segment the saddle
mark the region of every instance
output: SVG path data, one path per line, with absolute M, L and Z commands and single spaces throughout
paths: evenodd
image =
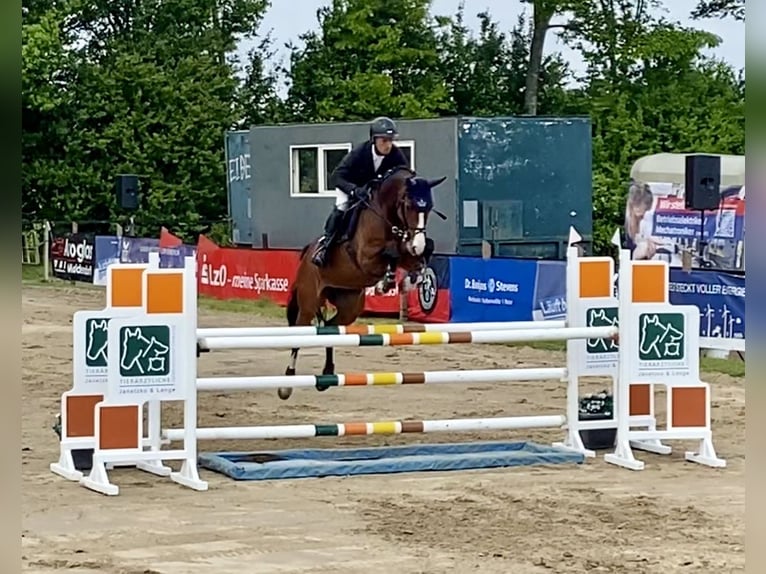
M 337 241 L 338 244 L 348 242 L 353 238 L 360 215 L 366 206 L 357 200 L 352 203 L 342 216 L 340 224 L 340 230 Z

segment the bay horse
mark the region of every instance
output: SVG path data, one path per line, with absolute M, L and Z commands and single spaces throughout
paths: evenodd
M 414 171 L 405 167 L 397 167 L 367 185 L 371 190 L 369 199 L 357 202 L 347 210 L 342 227 L 344 231 L 327 253 L 326 264 L 320 269 L 310 259 L 318 237 L 302 250 L 296 276 L 290 292 L 286 311 L 288 324 L 292 326 L 309 326 L 316 317 L 318 324 L 328 326 L 344 326 L 352 324 L 361 314 L 364 308 L 366 288 L 376 285 L 386 276 L 389 266 L 394 270 L 399 267 L 409 272 L 418 272 L 424 268 L 434 249 L 434 242 L 425 235 L 429 213 L 433 210 L 432 189 L 446 180 L 446 176 L 435 180 L 427 180 L 416 176 Z M 334 348 L 327 347 L 323 374 L 334 374 Z M 293 348 L 285 375 L 295 375 L 299 348 Z M 292 395 L 292 387 L 278 388 L 278 396 L 285 401 Z M 336 314 L 328 320 L 323 313 L 328 302 L 336 308 Z M 444 215 L 434 210 L 444 220 Z

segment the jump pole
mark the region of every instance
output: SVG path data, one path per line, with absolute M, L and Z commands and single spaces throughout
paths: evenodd
M 222 337 L 197 340 L 200 347 L 208 350 L 243 349 L 280 349 L 326 347 L 350 347 L 449 344 L 496 344 L 541 341 L 558 341 L 576 339 L 588 339 L 615 338 L 619 331 L 617 327 L 566 327 L 555 329 L 540 328 L 523 330 L 464 332 L 453 333 L 445 332 L 365 335 L 296 335 L 271 338 L 265 337 Z
M 546 328 L 562 328 L 567 326 L 567 321 L 551 320 L 541 325 L 542 321 L 494 322 L 464 322 L 437 324 L 383 324 L 365 325 L 361 324 L 345 326 L 281 326 L 269 327 L 197 328 L 197 338 L 204 339 L 227 337 L 267 337 L 301 335 L 362 335 L 385 334 L 424 333 L 438 332 L 445 333 L 490 331 L 505 330 L 522 330 Z
M 287 384 L 297 388 L 401 385 L 506 382 L 513 382 L 551 380 L 565 380 L 567 376 L 566 368 L 493 369 L 453 371 L 397 372 L 351 373 L 332 375 L 257 376 L 247 377 L 214 377 L 197 379 L 197 391 L 202 392 L 249 391 L 275 389 Z
M 564 415 L 529 416 L 411 421 L 389 421 L 324 424 L 309 424 L 243 427 L 213 427 L 197 429 L 196 435 L 198 440 L 238 440 L 306 438 L 338 436 L 389 435 L 415 433 L 460 432 L 538 428 L 552 427 L 560 428 L 567 422 Z M 184 439 L 184 429 L 164 430 L 164 438 L 171 441 Z

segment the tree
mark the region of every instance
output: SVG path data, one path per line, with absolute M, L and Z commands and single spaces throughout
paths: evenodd
M 739 21 L 745 21 L 745 0 L 698 0 L 698 3 L 690 15 L 695 19 L 714 18 L 716 17 L 721 19 L 729 17 Z
M 480 31 L 478 37 L 472 36 L 464 22 L 464 5 L 462 4 L 454 18 L 441 17 L 437 20 L 442 27 L 439 36 L 441 71 L 448 89 L 452 103 L 449 114 L 486 116 L 515 114 L 521 110 L 521 92 L 519 83 L 520 77 L 511 60 L 512 55 L 510 47 L 504 34 L 500 32 L 497 25 L 486 12 L 478 14 L 480 22 Z
M 284 104 L 277 94 L 277 85 L 279 81 L 278 68 L 267 69 L 266 63 L 274 54 L 270 34 L 260 39 L 257 46 L 249 50 L 244 79 L 239 88 L 237 96 L 241 119 L 238 123 L 238 127 L 244 129 L 251 125 L 270 123 L 278 123 L 287 116 Z
M 439 35 L 441 70 L 452 101 L 451 114 L 494 116 L 518 115 L 524 112 L 525 85 L 529 58 L 530 33 L 529 27 L 523 14 L 519 16 L 516 26 L 506 35 L 500 31 L 497 23 L 485 12 L 479 13 L 480 29 L 477 36 L 472 35 L 464 23 L 464 6 L 462 3 L 455 17 L 441 17 L 437 19 L 441 27 Z M 565 101 L 564 83 L 569 71 L 559 54 L 543 59 L 538 76 L 541 107 L 548 111 L 553 111 Z
M 229 56 L 238 39 L 254 34 L 266 5 L 265 0 L 196 0 L 117 2 L 104 0 L 64 3 L 52 1 L 55 20 L 29 16 L 25 44 L 25 80 L 30 83 L 24 114 L 25 176 L 23 200 L 37 216 L 50 219 L 118 221 L 122 217 L 115 201 L 112 182 L 117 173 L 137 173 L 145 184 L 138 229 L 153 231 L 162 223 L 181 233 L 192 234 L 226 215 L 225 171 L 223 167 L 223 133 L 239 120 L 236 100 L 238 81 L 234 74 L 236 61 Z M 67 78 L 64 90 L 57 86 L 48 67 Z M 50 153 L 43 152 L 51 131 L 55 131 Z M 37 0 L 35 6 L 45 6 L 45 2 Z
M 438 48 L 435 33 L 428 15 L 429 0 L 333 0 L 332 5 L 318 10 L 319 31 L 306 33 L 299 38 L 306 44 L 302 49 L 290 45 L 290 86 L 287 102 L 293 119 L 301 121 L 324 121 L 365 120 L 378 115 L 413 118 L 435 116 L 449 108 L 447 92 L 438 70 Z
M 53 1 L 25 1 L 22 10 L 22 159 L 24 166 L 22 173 L 22 212 L 28 215 L 41 214 L 49 202 L 48 182 L 56 180 L 65 158 L 68 134 L 68 120 L 72 114 L 76 99 L 71 88 L 75 73 L 74 61 L 69 50 L 74 37 L 65 28 L 66 13 L 55 5 Z
M 560 0 L 523 0 L 532 5 L 533 16 L 532 21 L 532 36 L 529 49 L 529 57 L 526 77 L 524 97 L 524 108 L 527 115 L 537 115 L 538 99 L 538 87 L 540 83 L 540 75 L 544 51 L 545 38 L 553 15 L 562 8 Z

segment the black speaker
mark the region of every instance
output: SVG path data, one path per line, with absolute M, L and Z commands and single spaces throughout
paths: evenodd
M 121 174 L 116 177 L 115 186 L 118 205 L 123 209 L 130 210 L 134 210 L 138 209 L 139 197 L 139 183 L 138 176 L 134 175 L 127 175 Z
M 696 154 L 685 156 L 685 205 L 687 209 L 702 210 L 718 209 L 720 202 L 720 173 L 721 157 L 717 156 Z

